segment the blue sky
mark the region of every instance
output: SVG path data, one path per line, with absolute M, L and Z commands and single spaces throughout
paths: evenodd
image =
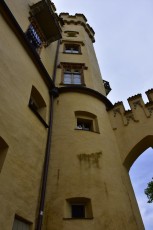
M 104 79 L 110 82 L 112 90 L 108 97 L 112 103 L 119 101 L 123 101 L 126 109 L 130 109 L 126 99 L 136 94 L 141 93 L 146 103 L 148 100 L 145 94 L 146 90 L 153 88 L 153 0 L 79 0 L 75 1 L 69 0 L 53 0 L 57 9 L 57 13 L 64 12 L 68 12 L 72 15 L 76 13 L 83 13 L 86 17 L 90 26 L 92 26 L 95 32 L 95 37 L 96 41 L 94 45 L 97 57 L 103 78 Z M 137 198 L 145 226 L 145 230 L 153 230 L 153 204 L 147 204 L 147 199 L 144 194 L 144 190 L 153 176 L 153 151 L 151 148 L 141 155 L 132 167 L 130 171 L 130 175 Z

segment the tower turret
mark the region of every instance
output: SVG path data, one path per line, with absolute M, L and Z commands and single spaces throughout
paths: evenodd
M 93 46 L 94 38 L 94 31 L 87 23 L 86 18 L 81 14 L 77 14 L 72 16 L 67 13 L 63 13 L 59 15 L 64 20 L 63 33 L 60 47 L 56 80 L 56 86 L 59 87 L 59 97 L 54 100 L 54 111 L 52 149 L 48 179 L 45 216 L 44 229 L 63 230 L 77 230 L 84 229 L 97 230 L 106 229 L 129 230 L 144 229 L 139 214 L 135 216 L 136 211 L 138 214 L 137 206 L 132 207 L 130 201 L 130 197 L 125 188 L 128 180 L 127 176 L 121 163 L 120 154 L 115 136 L 110 121 L 109 115 L 107 110 L 113 107 L 111 103 L 105 96 L 106 94 Z M 126 199 L 126 205 L 123 204 Z
M 62 32 L 62 37 L 60 49 L 59 68 L 56 82 L 57 86 L 83 86 L 97 91 L 105 95 L 106 94 L 98 64 L 93 46 L 93 42 L 95 41 L 94 36 L 94 30 L 87 23 L 86 17 L 82 14 L 76 14 L 73 16 L 66 13 L 61 13 L 60 16 L 63 20 L 64 24 Z

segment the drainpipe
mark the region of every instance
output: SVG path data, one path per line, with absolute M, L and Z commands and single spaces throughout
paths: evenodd
M 41 193 L 40 198 L 39 211 L 36 226 L 36 230 L 40 230 L 42 229 L 43 215 L 44 214 L 45 198 L 47 185 L 47 181 L 49 165 L 49 161 L 51 153 L 51 147 L 52 135 L 53 117 L 53 104 L 54 98 L 58 96 L 58 90 L 55 86 L 55 88 L 49 90 L 50 98 L 50 107 L 49 122 L 48 135 L 47 139 L 45 156 L 43 172 L 42 177 Z M 58 40 L 56 52 L 54 63 L 53 76 L 52 78 L 54 83 L 55 83 L 56 75 L 57 64 L 58 60 L 59 48 L 60 44 L 60 40 Z

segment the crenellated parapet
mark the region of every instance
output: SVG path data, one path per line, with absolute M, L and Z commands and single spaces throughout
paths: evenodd
M 75 15 L 71 15 L 68 13 L 60 13 L 59 17 L 63 19 L 61 20 L 63 20 L 65 24 L 71 25 L 69 24 L 75 25 L 79 25 L 83 26 L 85 30 L 89 36 L 92 42 L 95 42 L 95 38 L 94 37 L 95 33 L 92 27 L 87 23 L 87 19 L 86 18 L 83 14 L 77 13 Z
M 149 102 L 145 103 L 144 102 L 141 94 L 138 94 L 134 96 L 128 98 L 128 102 L 130 106 L 130 110 L 125 110 L 125 108 L 123 104 L 123 102 L 119 102 L 115 103 L 113 107 L 110 111 L 110 117 L 112 125 L 114 130 L 122 126 L 127 126 L 134 122 L 134 123 L 143 121 L 148 118 L 150 118 L 152 117 L 153 107 L 153 89 L 151 89 L 146 92 Z

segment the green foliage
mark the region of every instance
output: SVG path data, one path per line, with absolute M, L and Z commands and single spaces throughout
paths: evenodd
M 148 183 L 148 185 L 146 189 L 144 191 L 148 198 L 148 203 L 152 203 L 153 201 L 153 179 L 152 177 L 152 181 Z

